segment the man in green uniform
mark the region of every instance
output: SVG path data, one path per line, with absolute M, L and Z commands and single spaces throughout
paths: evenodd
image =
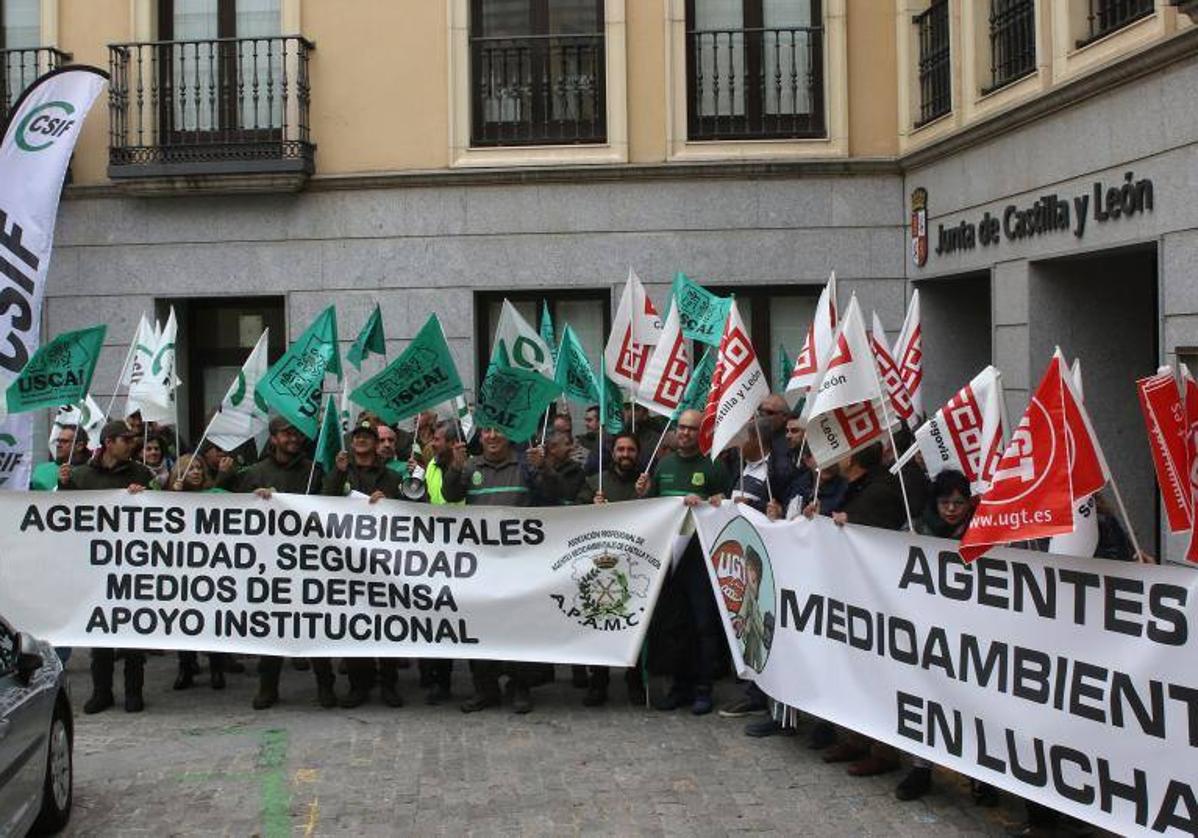
M 34 491 L 53 491 L 57 486 L 61 477 L 69 474 L 69 466 L 85 464 L 89 460 L 88 437 L 86 430 L 76 425 L 61 426 L 54 440 L 54 456 L 53 460 L 38 464 L 32 471 L 30 489 Z
M 61 466 L 58 485 L 59 491 L 118 489 L 126 489 L 133 494 L 142 491 L 155 479 L 149 469 L 131 459 L 137 443 L 136 436 L 124 421 L 112 421 L 103 426 L 100 436 L 100 449 L 90 461 L 74 468 L 69 463 Z M 108 648 L 91 650 L 92 695 L 84 705 L 84 713 L 91 714 L 102 712 L 114 704 L 113 685 L 116 650 Z M 141 712 L 144 708 L 143 694 L 145 654 L 139 650 L 125 649 L 122 654 L 124 659 L 124 704 L 126 712 Z

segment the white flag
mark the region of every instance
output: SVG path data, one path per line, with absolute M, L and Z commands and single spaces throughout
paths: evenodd
M 106 73 L 93 67 L 71 66 L 41 77 L 28 87 L 11 108 L 0 145 L 0 273 L 6 277 L 4 313 L 0 323 L 0 388 L 4 389 L 15 380 L 39 345 L 46 280 L 51 260 L 57 212 L 67 168 L 86 115 L 105 86 Z M 28 487 L 35 445 L 33 434 L 34 412 L 9 415 L 0 422 L 0 487 L 24 491 Z
M 604 352 L 606 375 L 618 385 L 636 392 L 644 375 L 652 348 L 658 343 L 663 327 L 662 321 L 635 272 L 630 267 L 628 277 Z
M 553 380 L 554 374 L 554 362 L 552 352 L 540 335 L 519 313 L 509 300 L 504 299 L 495 338 L 496 346 L 502 344 L 512 366 L 540 373 L 548 379 Z
M 48 444 L 51 455 L 55 454 L 55 440 L 62 429 L 68 427 L 82 427 L 88 436 L 89 448 L 99 448 L 99 434 L 106 420 L 103 411 L 89 393 L 80 404 L 64 405 L 60 407 L 53 421 Z
M 838 323 L 838 311 L 836 299 L 836 280 L 834 270 L 819 298 L 812 323 L 810 324 L 801 350 L 796 359 L 785 392 L 805 392 L 811 388 L 818 376 L 820 368 L 831 350 L 833 337 Z
M 911 401 L 916 419 L 922 419 L 924 414 L 922 383 L 922 338 L 919 303 L 919 291 L 914 290 L 901 331 L 891 354 Z
M 172 305 L 166 325 L 156 337 L 153 353 L 147 368 L 139 379 L 130 383 L 126 404 L 126 417 L 140 411 L 143 421 L 175 422 L 175 392 L 178 380 L 175 374 L 175 347 L 177 331 L 175 312 Z
M 155 351 L 158 339 L 155 328 L 150 325 L 143 311 L 139 321 L 128 356 L 129 360 L 124 369 L 117 386 L 128 388 L 141 381 L 148 373 Z
M 252 438 L 256 440 L 267 430 L 269 419 L 269 408 L 256 393 L 256 386 L 268 370 L 268 354 L 269 328 L 263 331 L 257 343 L 229 388 L 205 433 L 205 437 L 223 451 L 232 451 Z
M 456 415 L 458 424 L 460 428 L 462 437 L 462 441 L 469 441 L 473 434 L 474 426 L 473 416 L 464 395 L 455 396 L 451 403 Z
M 1003 419 L 1003 390 L 999 371 L 994 366 L 987 366 L 914 432 L 914 445 L 896 466 L 900 466 L 917 450 L 922 453 L 928 476 L 933 478 L 943 470 L 958 470 L 969 480 L 973 494 L 980 496 L 990 487 L 995 468 L 1005 449 L 1005 431 Z
M 751 341 L 740 317 L 737 305 L 733 300 L 719 347 L 715 370 L 712 377 L 710 395 L 703 414 L 699 437 L 700 450 L 714 458 L 735 440 L 747 423 L 755 419 L 757 409 L 770 393 L 769 383 L 762 370 Z
M 890 401 L 891 409 L 899 420 L 910 421 L 913 417 L 913 409 L 910 398 L 886 342 L 884 330 L 875 310 L 872 314 L 872 329 L 870 335 L 870 345 L 876 361 L 878 373 Z
M 813 383 L 800 418 L 805 427 L 808 446 L 820 468 L 838 461 L 878 440 L 887 430 L 885 422 L 886 411 L 882 403 L 884 397 L 861 311 L 854 295 L 831 341 L 831 352 Z
M 649 360 L 638 390 L 637 401 L 651 410 L 666 417 L 671 417 L 682 398 L 691 375 L 689 343 L 684 336 L 678 307 L 671 303 L 662 332 Z

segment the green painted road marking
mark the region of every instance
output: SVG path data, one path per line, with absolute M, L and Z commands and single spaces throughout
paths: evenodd
M 259 738 L 259 749 L 257 765 L 260 770 L 260 792 L 263 824 L 265 838 L 287 838 L 291 833 L 290 813 L 291 799 L 287 779 L 286 764 L 288 745 L 288 732 L 282 729 L 270 729 L 262 732 Z

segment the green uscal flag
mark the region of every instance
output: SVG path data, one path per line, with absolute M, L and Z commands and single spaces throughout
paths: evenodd
M 576 334 L 570 326 L 566 325 L 563 330 L 561 344 L 557 351 L 555 371 L 555 380 L 568 399 L 588 406 L 600 401 L 599 383 L 582 346 Z
M 707 403 L 711 387 L 711 381 L 716 364 L 716 355 L 710 349 L 705 351 L 702 357 L 695 367 L 682 397 L 672 416 L 672 421 L 676 422 L 682 413 L 687 410 L 696 410 L 703 411 Z
M 346 359 L 356 369 L 360 369 L 363 360 L 373 354 L 386 355 L 385 338 L 382 322 L 380 306 L 376 305 L 363 328 L 347 353 Z
M 777 360 L 776 381 L 776 388 L 779 393 L 785 392 L 794 363 L 794 361 L 788 354 L 784 345 L 779 343 Z
M 732 301 L 728 298 L 715 295 L 679 271 L 673 281 L 671 292 L 678 309 L 684 338 L 698 341 L 714 346 L 719 345 Z
M 316 443 L 315 460 L 321 467 L 326 475 L 334 469 L 337 455 L 342 449 L 338 407 L 333 396 L 328 395 Z
M 557 342 L 555 336 L 554 328 L 546 301 L 542 299 L 542 311 L 539 332 L 542 339 L 550 349 L 551 354 L 554 353 L 554 348 Z M 556 354 L 554 358 L 556 361 Z
M 317 417 L 319 411 L 325 374 L 332 373 L 340 379 L 342 373 L 337 346 L 338 339 L 335 309 L 331 305 L 321 313 L 258 383 L 255 392 L 267 404 L 310 439 L 315 439 L 318 430 Z
M 562 388 L 555 382 L 535 372 L 511 366 L 504 351 L 494 353 L 485 378 L 479 390 L 475 412 L 475 422 L 481 428 L 499 428 L 512 442 L 521 442 L 532 438 L 545 407 L 561 394 Z
M 84 329 L 64 333 L 38 348 L 6 391 L 7 412 L 12 414 L 77 403 L 86 397 L 106 332 L 106 326 L 98 325 Z
M 435 314 L 430 316 L 420 331 L 400 356 L 383 370 L 354 390 L 350 397 L 353 402 L 378 414 L 391 425 L 461 395 L 464 389 L 439 321 Z

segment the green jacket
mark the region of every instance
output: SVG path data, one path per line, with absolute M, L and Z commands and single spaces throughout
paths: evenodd
M 630 475 L 624 475 L 609 467 L 603 471 L 603 492 L 607 502 L 619 502 L 637 500 L 635 486 L 640 474 L 635 468 Z M 595 474 L 588 477 L 578 493 L 577 504 L 592 504 L 599 487 L 599 476 Z
M 400 497 L 400 478 L 397 472 L 383 465 L 375 464 L 368 467 L 361 467 L 350 461 L 346 471 L 342 472 L 335 469 L 326 476 L 322 483 L 322 494 L 329 496 L 344 496 L 350 491 L 357 491 L 370 496 L 376 491 L 381 490 L 385 497 L 393 499 Z
M 149 488 L 154 480 L 154 474 L 142 464 L 131 460 L 118 464 L 111 468 L 105 467 L 98 456 L 84 465 L 73 467 L 69 478 L 65 483 L 59 483 L 59 490 L 91 490 L 124 489 L 136 483 Z
M 705 499 L 717 494 L 727 495 L 730 481 L 723 464 L 698 453 L 691 457 L 685 457 L 677 452 L 673 452 L 661 460 L 654 476 L 654 494 L 662 496 L 682 496 L 693 494 Z
M 464 499 L 467 505 L 490 506 L 530 506 L 530 488 L 514 453 L 510 453 L 506 459 L 498 463 L 492 463 L 482 456 L 472 457 L 463 470 L 451 466 L 443 471 L 442 496 L 450 503 Z
M 236 473 L 227 473 L 218 478 L 217 486 L 231 492 L 249 493 L 261 488 L 269 488 L 276 492 L 298 494 L 317 494 L 323 482 L 323 473 L 318 464 L 313 474 L 313 461 L 302 455 L 285 465 L 280 464 L 272 457 L 266 457 L 243 471 Z

